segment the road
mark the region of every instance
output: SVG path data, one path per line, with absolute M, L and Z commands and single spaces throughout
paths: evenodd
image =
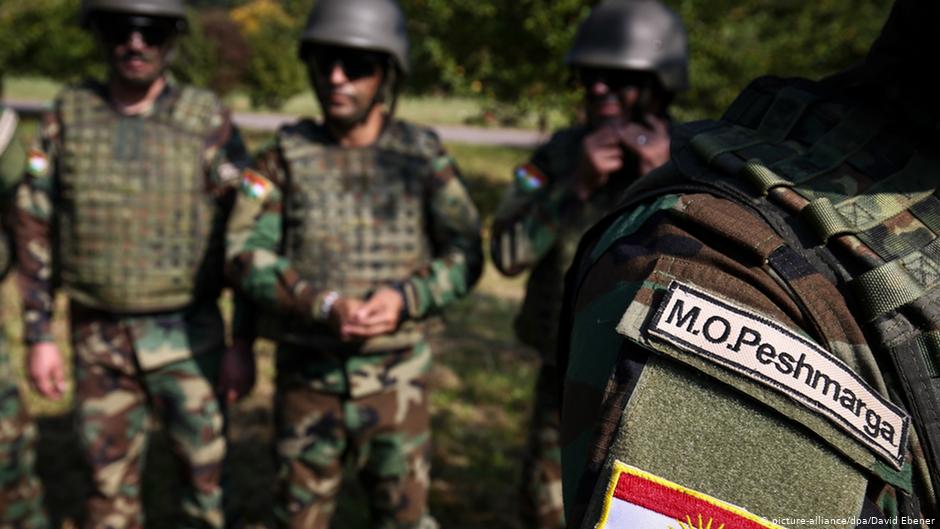
M 535 131 L 519 129 L 489 128 L 445 125 L 431 125 L 445 142 L 525 148 L 532 148 L 547 138 Z M 236 112 L 233 117 L 236 124 L 247 130 L 274 131 L 282 124 L 296 120 L 296 116 L 281 114 Z M 24 115 L 37 115 L 48 108 L 48 103 L 34 100 L 6 99 L 3 103 Z

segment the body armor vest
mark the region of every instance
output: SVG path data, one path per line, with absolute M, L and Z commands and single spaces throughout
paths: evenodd
M 913 444 L 914 480 L 926 513 L 937 507 L 936 494 L 940 489 L 940 236 L 940 199 L 936 195 L 940 161 L 937 132 L 893 127 L 890 110 L 882 106 L 883 93 L 858 89 L 850 96 L 832 97 L 823 84 L 769 78 L 756 81 L 735 102 L 720 122 L 699 122 L 684 126 L 673 140 L 672 162 L 676 171 L 655 172 L 627 190 L 628 202 L 593 229 L 587 239 L 597 240 L 611 222 L 640 203 L 665 194 L 708 193 L 746 205 L 788 243 L 765 257 L 767 265 L 798 302 L 809 297 L 793 279 L 812 270 L 831 280 L 843 294 L 867 338 L 881 379 L 887 384 L 890 398 L 908 410 L 916 433 Z M 809 321 L 818 321 L 809 305 L 802 304 Z M 750 246 L 760 248 L 760 240 Z
M 192 302 L 199 269 L 206 262 L 215 207 L 208 191 L 203 165 L 203 151 L 213 118 L 218 112 L 218 102 L 212 94 L 188 87 L 157 102 L 152 116 L 122 116 L 110 107 L 98 90 L 89 87 L 69 90 L 62 96 L 59 108 L 62 148 L 57 172 L 61 281 L 71 298 L 87 306 L 118 312 L 139 312 L 177 309 Z
M 428 132 L 403 122 L 391 122 L 375 145 L 362 148 L 345 148 L 335 145 L 323 128 L 308 120 L 279 131 L 279 143 L 288 171 L 284 209 L 284 253 L 301 276 L 319 290 L 335 290 L 348 297 L 364 298 L 380 286 L 390 286 L 405 279 L 430 262 L 433 253 L 428 236 L 426 201 L 437 140 Z M 324 328 L 292 325 L 291 330 L 279 339 L 328 348 L 349 348 L 331 336 L 332 332 Z M 368 340 L 361 348 L 378 351 L 414 344 L 422 336 L 414 322 L 404 322 L 397 334 Z

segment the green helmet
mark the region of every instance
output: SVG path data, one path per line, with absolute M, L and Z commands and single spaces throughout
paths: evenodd
M 392 57 L 400 71 L 408 73 L 410 68 L 408 57 L 409 45 L 404 14 L 395 0 L 318 0 L 308 20 L 305 30 L 301 37 L 301 56 L 309 45 L 330 45 L 376 51 L 387 53 Z
M 566 57 L 566 64 L 578 68 L 626 69 L 653 72 L 666 90 L 676 92 L 686 89 L 688 85 L 688 60 L 686 32 L 680 16 L 656 0 L 607 0 L 594 8 L 578 29 L 574 43 Z
M 186 29 L 186 12 L 182 0 L 82 0 L 81 7 L 81 19 L 82 25 L 88 25 L 92 16 L 96 13 L 116 13 L 149 17 L 161 17 L 177 19 L 178 23 L 178 28 L 182 31 Z

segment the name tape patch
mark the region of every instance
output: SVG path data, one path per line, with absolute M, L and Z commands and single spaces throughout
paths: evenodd
M 622 529 L 627 528 L 650 529 L 784 529 L 745 510 L 702 493 L 692 490 L 619 461 L 614 461 L 613 470 L 608 486 L 601 518 L 595 526 L 599 529 Z
M 733 370 L 783 393 L 825 417 L 886 459 L 897 469 L 901 468 L 907 444 L 909 417 L 898 407 L 884 398 L 837 358 L 812 341 L 759 314 L 716 298 L 688 284 L 673 280 L 647 327 L 649 334 L 694 354 Z

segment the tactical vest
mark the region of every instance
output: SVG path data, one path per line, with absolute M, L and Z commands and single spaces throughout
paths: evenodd
M 433 171 L 431 161 L 436 154 L 437 140 L 430 132 L 402 122 L 391 123 L 375 145 L 362 148 L 343 148 L 334 144 L 324 129 L 309 120 L 279 131 L 278 140 L 288 173 L 284 207 L 284 253 L 297 271 L 317 289 L 334 290 L 345 296 L 363 298 L 379 287 L 401 281 L 429 263 L 432 257 L 425 204 Z M 279 339 L 322 348 L 346 348 L 326 328 L 306 325 L 292 325 Z M 405 322 L 396 334 L 370 340 L 360 347 L 365 350 L 380 351 L 414 344 L 422 337 L 415 322 Z
M 542 354 L 545 362 L 554 364 L 558 325 L 562 304 L 565 273 L 573 261 L 580 238 L 591 226 L 617 206 L 624 190 L 635 178 L 635 170 L 626 168 L 611 177 L 606 186 L 593 194 L 589 201 L 582 203 L 573 198 L 567 207 L 577 208 L 568 214 L 558 227 L 554 246 L 533 268 L 527 281 L 525 298 L 514 324 L 517 335 L 522 342 L 535 348 Z M 532 160 L 540 158 L 545 167 L 541 167 L 556 183 L 572 177 L 579 159 L 586 128 L 578 128 L 559 132 Z
M 708 193 L 745 205 L 787 241 L 787 246 L 763 257 L 798 303 L 812 296 L 796 284 L 801 270 L 815 270 L 827 277 L 841 290 L 866 337 L 892 398 L 907 409 L 915 428 L 913 476 L 922 482 L 928 497 L 940 491 L 940 238 L 940 201 L 935 193 L 940 172 L 940 142 L 935 131 L 915 131 L 893 126 L 891 115 L 880 103 L 883 94 L 857 90 L 852 96 L 830 96 L 825 85 L 768 78 L 756 81 L 737 99 L 721 121 L 687 124 L 673 140 L 673 171 L 655 172 L 626 191 L 630 200 L 591 231 L 590 239 L 598 240 L 615 219 L 638 204 L 666 194 Z M 808 321 L 818 321 L 810 304 L 801 304 Z M 759 241 L 749 241 L 750 248 L 760 248 Z M 936 506 L 935 496 L 924 504 Z
M 57 203 L 61 282 L 71 298 L 87 306 L 121 312 L 136 312 L 177 309 L 192 302 L 199 269 L 205 264 L 215 208 L 208 191 L 203 162 L 205 142 L 218 112 L 218 102 L 211 93 L 187 87 L 158 101 L 152 116 L 123 116 L 113 110 L 95 86 L 64 91 L 58 106 L 62 144 L 57 170 Z

